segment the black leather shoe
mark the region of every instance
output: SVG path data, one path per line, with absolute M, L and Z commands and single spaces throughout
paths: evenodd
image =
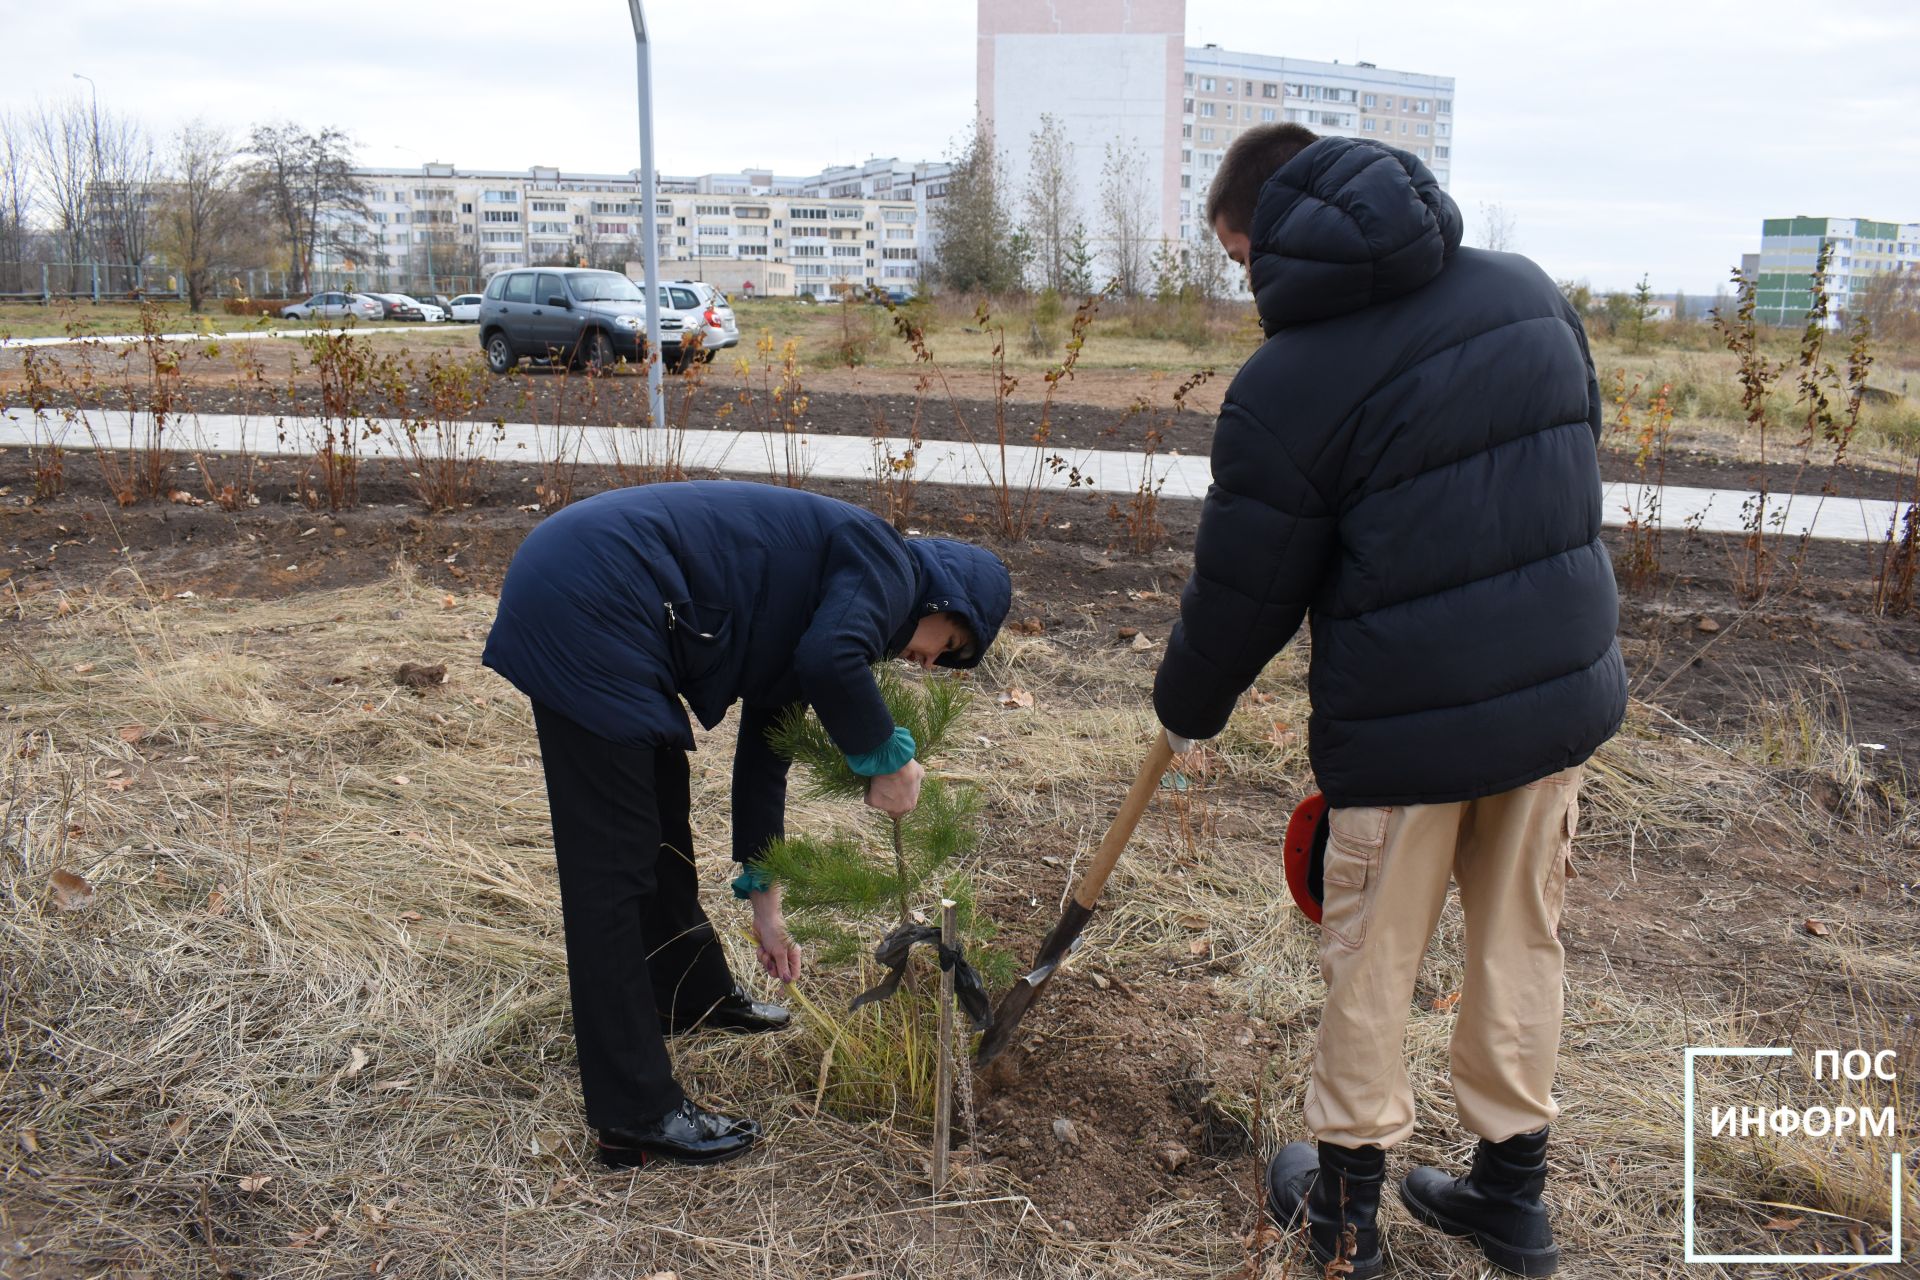
M 598 1157 L 602 1163 L 611 1167 L 642 1167 L 655 1160 L 698 1165 L 719 1163 L 747 1153 L 759 1139 L 762 1131 L 757 1122 L 749 1119 L 736 1119 L 705 1110 L 688 1100 L 649 1126 L 635 1130 L 605 1129 L 598 1133 Z
M 717 1002 L 703 1014 L 692 1016 L 661 1015 L 663 1028 L 669 1035 L 698 1029 L 726 1031 L 740 1033 L 758 1033 L 781 1030 L 789 1024 L 791 1016 L 788 1010 L 777 1004 L 755 1001 L 737 987 L 731 993 Z
M 1346 1280 L 1369 1280 L 1384 1273 L 1376 1220 L 1385 1174 L 1384 1149 L 1372 1145 L 1351 1149 L 1327 1143 L 1294 1142 L 1282 1148 L 1270 1162 L 1266 1176 L 1269 1215 L 1287 1232 L 1305 1225 L 1305 1238 L 1314 1257 L 1333 1275 L 1336 1258 L 1347 1268 L 1339 1273 Z
M 1438 1169 L 1417 1167 L 1402 1182 L 1399 1195 L 1414 1219 L 1450 1235 L 1472 1238 L 1487 1258 L 1503 1270 L 1526 1277 L 1552 1276 L 1561 1260 L 1543 1198 L 1547 1174 L 1546 1150 L 1548 1130 L 1544 1128 L 1497 1143 L 1480 1140 L 1470 1170 L 1464 1177 L 1450 1178 Z

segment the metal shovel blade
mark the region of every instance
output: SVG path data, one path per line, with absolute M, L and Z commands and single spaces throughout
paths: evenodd
M 984 1067 L 1000 1055 L 1011 1042 L 1019 1022 L 1067 957 L 1079 946 L 1081 934 L 1093 911 L 1070 899 L 1061 917 L 1043 943 L 1032 970 L 1016 981 L 995 1009 L 991 1026 L 983 1036 L 975 1054 L 975 1066 Z

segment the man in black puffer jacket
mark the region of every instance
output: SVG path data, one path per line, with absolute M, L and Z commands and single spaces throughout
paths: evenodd
M 1320 958 L 1328 989 L 1304 1117 L 1320 1144 L 1291 1143 L 1268 1169 L 1269 1206 L 1286 1223 L 1303 1219 L 1322 1263 L 1343 1254 L 1357 1280 L 1383 1270 L 1374 1223 L 1387 1148 L 1411 1133 L 1415 1114 L 1404 1062 L 1404 1023 L 1423 953 L 1455 878 L 1467 920 L 1466 969 L 1451 1049 L 1451 1079 L 1462 1123 L 1482 1139 L 1472 1172 L 1459 1180 L 1416 1169 L 1401 1190 L 1416 1219 L 1477 1241 L 1496 1263 L 1526 1275 L 1550 1274 L 1558 1260 L 1541 1197 L 1561 1017 L 1562 953 L 1557 935 L 1582 764 L 1619 727 L 1626 679 L 1615 636 L 1618 594 L 1603 544 L 1597 448 L 1603 409 L 1580 319 L 1537 265 L 1516 255 L 1460 248 L 1461 214 L 1424 165 L 1406 152 L 1281 124 L 1246 131 L 1231 147 L 1209 194 L 1206 216 L 1230 254 L 1247 267 L 1267 339 L 1228 388 L 1212 448 L 1212 476 L 1180 617 L 1155 683 L 1155 709 L 1172 738 L 1205 739 L 1222 729 L 1237 699 L 1310 616 L 1310 761 L 1330 807 Z

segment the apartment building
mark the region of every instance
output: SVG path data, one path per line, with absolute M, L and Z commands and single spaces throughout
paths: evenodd
M 364 288 L 427 288 L 445 292 L 475 288 L 502 268 L 543 263 L 582 263 L 619 270 L 644 259 L 644 222 L 638 173 L 581 175 L 539 165 L 523 171 L 464 170 L 447 163 L 414 168 L 368 168 L 355 171 L 369 192 L 366 215 L 338 217 L 328 228 L 316 264 L 323 278 Z M 747 285 L 762 295 L 840 292 L 872 286 L 918 288 L 929 205 L 942 195 L 945 167 L 878 160 L 799 178 L 759 170 L 659 179 L 656 185 L 657 244 L 663 277 L 709 279 L 731 291 Z
M 1010 187 L 1018 193 L 1028 185 L 1028 141 L 1050 116 L 1073 146 L 1071 182 L 1077 206 L 1098 250 L 1103 164 L 1111 146 L 1144 160 L 1145 191 L 1139 193 L 1163 240 L 1190 243 L 1209 232 L 1201 218 L 1205 192 L 1229 143 L 1248 127 L 1293 120 L 1322 134 L 1371 138 L 1410 151 L 1428 163 L 1444 186 L 1450 179 L 1454 134 L 1452 77 L 1220 49 L 1185 45 L 1186 0 L 1082 0 L 1037 6 L 1025 0 L 978 0 L 978 103 L 1008 161 Z
M 1812 279 L 1823 245 L 1832 245 L 1828 266 L 1829 328 L 1840 327 L 1857 308 L 1872 282 L 1889 273 L 1920 271 L 1920 223 L 1796 216 L 1764 220 L 1760 251 L 1751 271 L 1746 270 L 1747 255 L 1743 255 L 1743 270 L 1756 284 L 1756 315 L 1762 322 L 1777 325 L 1803 325 L 1812 303 Z
M 1410 152 L 1427 164 L 1443 187 L 1449 184 L 1453 143 L 1453 77 L 1385 69 L 1366 62 L 1343 64 L 1229 51 L 1211 44 L 1185 50 L 1181 123 L 1179 235 L 1183 240 L 1201 232 L 1205 194 L 1230 142 L 1249 127 L 1280 122 L 1298 123 L 1321 135 L 1367 138 Z

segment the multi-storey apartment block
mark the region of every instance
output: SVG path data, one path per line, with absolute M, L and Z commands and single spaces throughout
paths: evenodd
M 1454 78 L 1382 69 L 1371 63 L 1340 64 L 1228 51 L 1212 44 L 1187 50 L 1182 99 L 1180 171 L 1180 235 L 1183 240 L 1202 230 L 1204 195 L 1230 142 L 1249 127 L 1280 122 L 1299 123 L 1318 134 L 1367 138 L 1410 152 L 1427 164 L 1444 187 L 1449 183 L 1452 159 Z
M 1248 127 L 1292 120 L 1323 134 L 1373 138 L 1419 155 L 1445 185 L 1452 169 L 1454 80 L 1448 77 L 1241 52 L 1185 45 L 1185 0 L 1085 0 L 1039 5 L 1022 0 L 978 0 L 978 103 L 1008 164 L 1011 189 L 1021 192 L 1029 181 L 1028 141 L 1050 116 L 1073 146 L 1070 187 L 1096 251 L 1100 246 L 1103 166 L 1110 146 L 1137 157 L 1145 171 L 1141 202 L 1151 211 L 1159 240 L 1186 243 L 1210 231 L 1201 223 L 1205 192 L 1229 143 Z
M 472 289 L 502 268 L 546 263 L 590 265 L 620 270 L 643 259 L 644 225 L 639 174 L 574 174 L 539 165 L 524 171 L 468 171 L 447 163 L 414 168 L 366 168 L 355 173 L 368 190 L 367 215 L 337 218 L 324 237 L 316 263 L 321 276 L 369 288 Z M 946 166 L 877 160 L 808 177 L 783 177 L 764 171 L 660 178 L 656 184 L 656 235 L 663 276 L 708 279 L 726 289 L 781 296 L 877 287 L 917 289 L 921 277 L 929 206 L 943 195 Z
M 1812 304 L 1812 279 L 1823 244 L 1832 246 L 1828 265 L 1829 327 L 1839 327 L 1856 310 L 1875 279 L 1896 272 L 1920 270 L 1920 223 L 1901 224 L 1860 219 L 1794 217 L 1764 220 L 1760 251 L 1755 270 L 1747 273 L 1756 285 L 1756 315 L 1762 322 L 1779 325 L 1802 325 Z

